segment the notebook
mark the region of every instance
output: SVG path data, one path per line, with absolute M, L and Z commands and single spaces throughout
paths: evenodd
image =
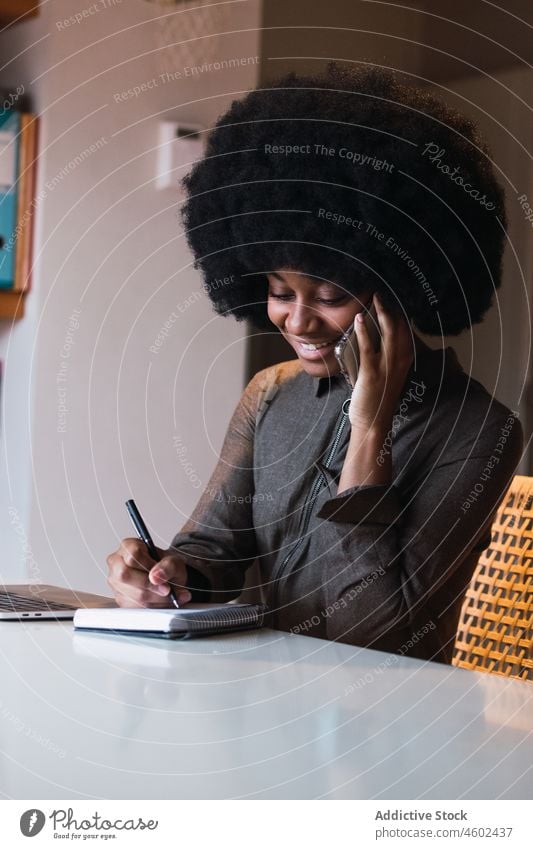
M 82 606 L 104 608 L 106 605 L 116 607 L 114 599 L 90 593 L 80 592 L 61 587 L 39 584 L 4 585 L 0 583 L 0 620 L 45 619 L 72 619 L 76 610 Z
M 81 631 L 101 631 L 172 639 L 181 639 L 185 637 L 251 629 L 264 627 L 268 607 L 263 604 L 226 604 L 222 605 L 207 603 L 203 604 L 188 604 L 178 609 L 140 608 L 122 608 L 108 609 L 104 608 L 80 609 L 76 611 L 74 618 L 74 629 Z

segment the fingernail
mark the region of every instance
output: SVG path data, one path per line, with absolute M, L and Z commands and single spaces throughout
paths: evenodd
M 170 590 L 169 586 L 167 585 L 158 585 L 154 587 L 154 591 L 158 594 L 165 596 L 169 594 Z
M 188 591 L 183 591 L 185 592 L 180 592 L 178 595 L 178 603 L 184 604 L 189 602 L 192 598 L 192 594 Z

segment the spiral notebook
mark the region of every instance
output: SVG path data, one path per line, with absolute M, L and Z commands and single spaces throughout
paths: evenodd
M 74 626 L 76 630 L 106 632 L 173 639 L 251 629 L 264 627 L 268 607 L 263 604 L 227 604 L 221 605 L 206 603 L 185 605 L 179 609 L 105 608 L 78 609 L 74 616 Z

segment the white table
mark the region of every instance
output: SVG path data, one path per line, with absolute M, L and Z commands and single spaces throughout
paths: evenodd
M 178 642 L 74 633 L 70 623 L 31 623 L 5 622 L 0 624 L 0 650 L 2 656 L 0 798 L 51 799 L 102 798 L 114 799 L 221 798 L 438 799 L 531 798 L 533 787 L 533 684 L 269 630 Z

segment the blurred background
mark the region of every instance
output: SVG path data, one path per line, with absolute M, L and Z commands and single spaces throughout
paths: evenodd
M 179 217 L 179 181 L 201 151 L 210 127 L 235 97 L 288 71 L 321 71 L 331 58 L 400 70 L 411 83 L 427 87 L 477 121 L 489 143 L 507 199 L 509 234 L 502 288 L 486 320 L 472 331 L 449 340 L 469 373 L 522 418 L 527 441 L 532 429 L 531 298 L 533 291 L 533 120 L 533 9 L 529 0 L 509 0 L 501 7 L 485 0 L 388 3 L 377 0 L 333 0 L 321 5 L 295 0 L 227 0 L 213 3 L 136 0 L 47 0 L 0 0 L 0 82 L 5 110 L 17 109 L 38 116 L 33 196 L 24 225 L 33 238 L 31 260 L 15 284 L 0 289 L 1 431 L 0 525 L 1 575 L 4 582 L 34 580 L 105 592 L 105 557 L 131 529 L 123 504 L 134 496 L 159 545 L 166 546 L 193 509 L 216 463 L 229 418 L 247 381 L 258 369 L 293 355 L 276 333 L 259 333 L 242 323 L 216 316 L 192 262 Z M 519 473 L 533 474 L 532 448 L 528 442 Z M 10 253 L 7 229 L 0 248 Z

